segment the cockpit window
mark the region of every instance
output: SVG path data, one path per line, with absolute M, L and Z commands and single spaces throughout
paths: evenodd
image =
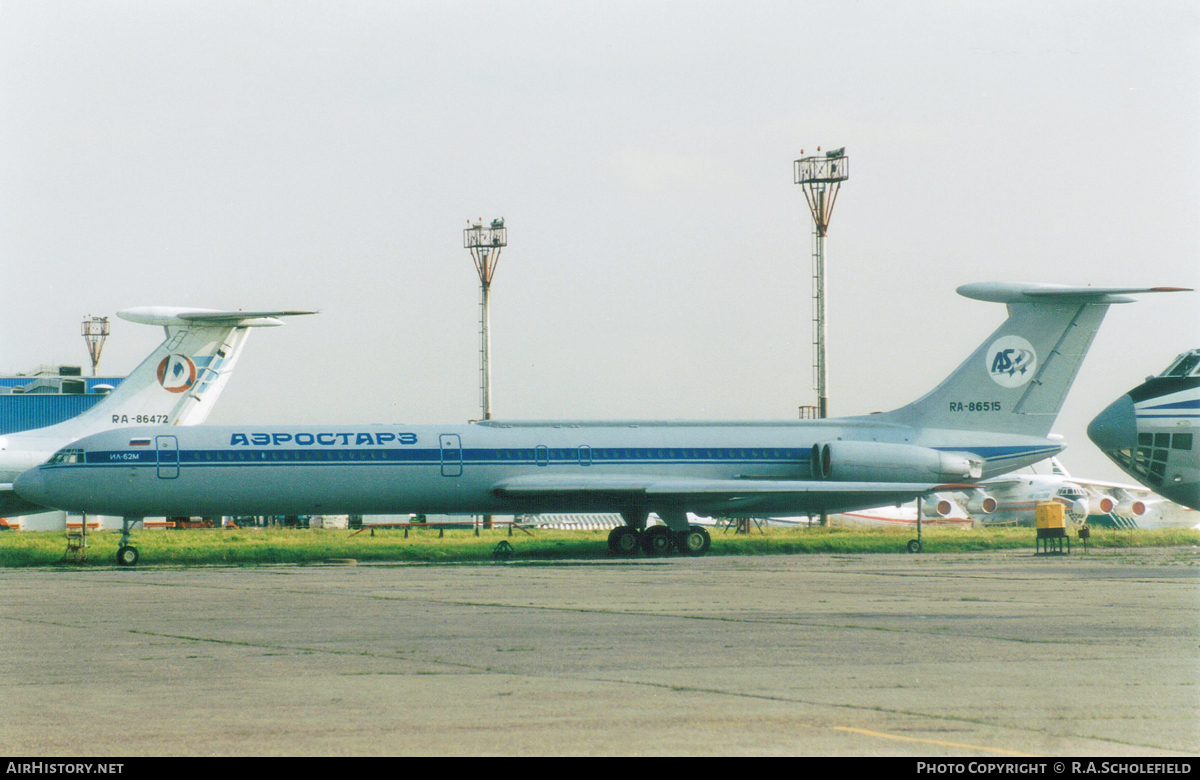
M 48 465 L 72 464 L 84 462 L 84 450 L 75 448 L 66 448 L 58 452 L 48 461 Z
M 1200 350 L 1193 350 L 1182 355 L 1169 367 L 1159 376 L 1168 377 L 1177 377 L 1200 376 Z

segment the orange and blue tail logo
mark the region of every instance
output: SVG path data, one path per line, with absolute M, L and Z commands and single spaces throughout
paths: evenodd
M 168 391 L 174 393 L 183 393 L 194 385 L 197 377 L 197 370 L 195 362 L 190 358 L 184 355 L 170 354 L 161 361 L 157 370 L 157 379 L 161 386 Z

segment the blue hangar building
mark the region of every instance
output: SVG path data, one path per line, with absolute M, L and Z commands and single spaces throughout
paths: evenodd
M 30 373 L 0 376 L 0 435 L 30 430 L 56 424 L 82 414 L 98 403 L 122 381 L 124 377 L 84 377 L 80 366 L 40 366 Z

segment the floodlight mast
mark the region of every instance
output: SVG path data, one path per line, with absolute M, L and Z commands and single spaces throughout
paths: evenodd
M 502 249 L 507 245 L 507 231 L 502 217 L 493 220 L 487 228 L 481 219 L 464 230 L 464 247 L 469 249 L 477 270 L 481 285 L 480 312 L 480 395 L 483 420 L 491 419 L 490 322 L 490 288 Z
M 81 332 L 87 345 L 92 365 L 92 376 L 96 377 L 98 364 L 106 339 L 110 331 L 108 317 L 94 317 L 89 315 L 82 323 Z
M 817 394 L 817 418 L 829 417 L 828 390 L 828 372 L 826 358 L 828 328 L 824 242 L 841 182 L 848 179 L 848 159 L 844 147 L 818 156 L 804 157 L 794 161 L 794 182 L 802 186 L 813 220 L 812 257 L 814 374 L 814 388 Z

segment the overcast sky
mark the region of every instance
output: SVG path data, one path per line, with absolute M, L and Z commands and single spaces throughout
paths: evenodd
M 143 305 L 321 309 L 321 315 L 255 333 L 210 422 L 459 422 L 478 417 L 478 278 L 461 238 L 468 219 L 506 217 L 510 235 L 493 286 L 493 402 L 496 417 L 793 419 L 812 392 L 810 216 L 791 168 L 802 152 L 846 146 L 852 173 L 838 198 L 826 247 L 829 270 L 831 413 L 845 415 L 895 408 L 932 389 L 1004 319 L 1004 307 L 958 297 L 957 285 L 991 280 L 1200 287 L 1200 6 L 1193 2 L 365 2 L 0 1 L 0 268 L 5 304 L 0 324 L 0 372 L 26 371 L 40 363 L 88 363 L 78 326 L 83 316 Z M 1105 406 L 1200 340 L 1200 293 L 1152 297 L 1110 310 L 1055 428 L 1071 443 L 1063 462 L 1079 475 L 1128 481 L 1086 438 L 1085 425 Z M 100 373 L 125 374 L 161 339 L 161 329 L 114 320 Z

